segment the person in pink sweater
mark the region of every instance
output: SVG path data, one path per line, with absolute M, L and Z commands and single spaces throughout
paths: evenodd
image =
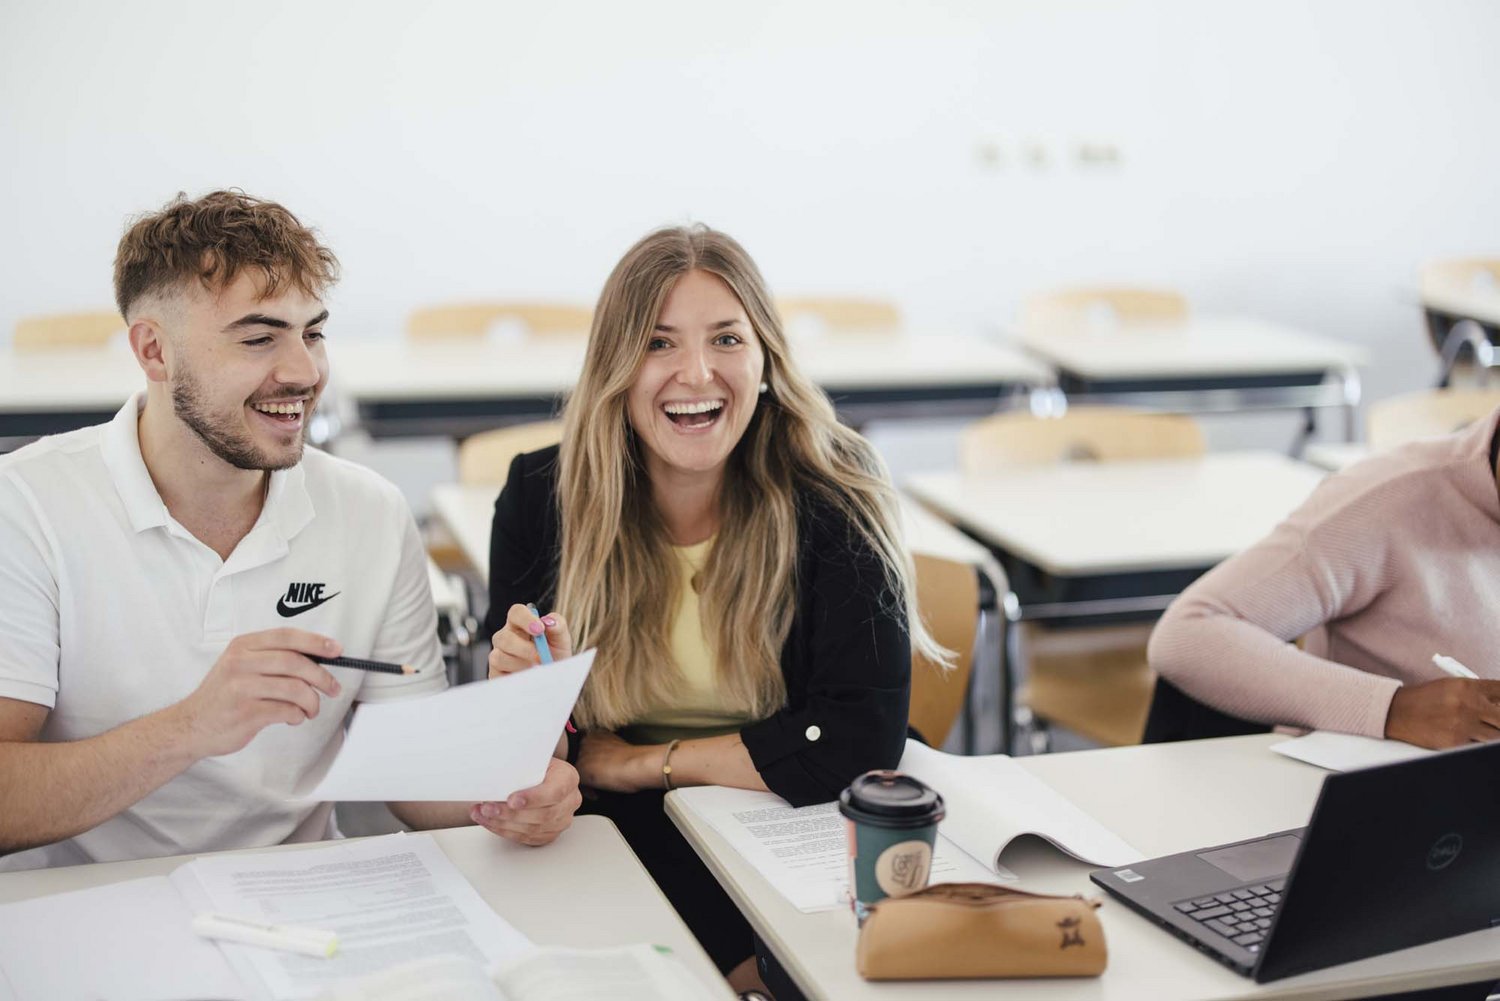
M 1500 738 L 1500 628 L 1490 618 L 1500 610 L 1500 488 L 1496 487 L 1499 410 L 1451 436 L 1417 441 L 1363 461 L 1329 478 L 1268 537 L 1201 577 L 1172 604 L 1151 635 L 1148 656 L 1155 671 L 1192 697 L 1224 712 L 1253 721 L 1398 739 L 1432 749 Z M 1435 652 L 1451 656 L 1469 667 L 1481 680 L 1452 678 L 1431 662 Z

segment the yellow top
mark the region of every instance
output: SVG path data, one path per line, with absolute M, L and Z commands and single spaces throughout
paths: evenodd
M 620 732 L 631 743 L 644 744 L 666 743 L 674 739 L 713 736 L 737 731 L 753 720 L 751 716 L 726 704 L 717 683 L 714 659 L 702 626 L 698 593 L 693 584 L 694 578 L 703 569 L 715 540 L 711 538 L 697 545 L 672 548 L 681 582 L 679 604 L 672 623 L 670 649 L 683 680 L 676 698 L 653 707 L 639 720 Z

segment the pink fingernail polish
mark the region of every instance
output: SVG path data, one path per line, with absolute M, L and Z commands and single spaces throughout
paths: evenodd
M 541 636 L 545 631 L 544 620 L 533 620 L 527 627 L 529 632 L 534 636 Z
M 544 623 L 546 627 L 551 628 L 556 627 L 557 623 L 556 617 L 548 616 L 540 620 Z

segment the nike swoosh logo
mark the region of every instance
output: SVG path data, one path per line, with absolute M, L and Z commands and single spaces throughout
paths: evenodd
M 277 612 L 284 617 L 294 617 L 317 607 L 337 596 L 342 592 L 335 592 L 334 594 L 328 595 L 311 602 L 293 607 L 286 604 L 285 596 L 279 598 L 276 607 Z

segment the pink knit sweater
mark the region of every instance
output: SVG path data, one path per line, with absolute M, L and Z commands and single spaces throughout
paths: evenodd
M 1446 676 L 1430 662 L 1434 652 L 1454 656 L 1482 678 L 1500 678 L 1500 579 L 1500 499 L 1488 452 L 1500 415 L 1500 409 L 1456 435 L 1411 443 L 1332 475 L 1272 535 L 1203 576 L 1173 603 L 1150 638 L 1149 659 L 1156 670 L 1190 695 L 1221 710 L 1247 719 L 1381 737 L 1394 691 L 1403 683 L 1420 683 Z M 1306 653 L 1290 642 L 1306 634 Z

